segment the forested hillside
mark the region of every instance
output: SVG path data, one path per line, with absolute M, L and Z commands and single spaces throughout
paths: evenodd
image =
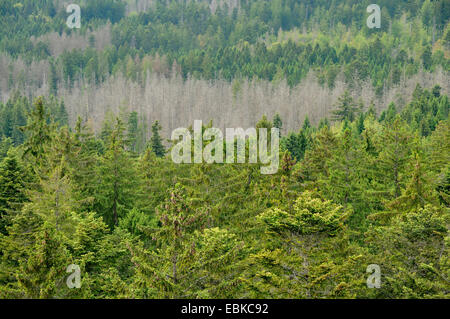
M 49 0 L 0 0 L 0 298 L 449 298 L 450 155 L 450 0 L 378 0 L 382 18 L 381 29 L 369 29 L 366 24 L 368 1 L 354 0 L 240 0 L 209 1 L 115 0 L 77 1 L 81 8 L 81 29 L 67 27 L 66 1 Z M 177 127 L 192 128 L 193 120 L 203 120 L 203 130 L 211 127 L 280 128 L 280 168 L 275 175 L 260 174 L 261 164 L 175 164 L 171 157 L 170 133 Z M 71 290 L 66 281 L 69 264 L 81 267 L 81 286 Z M 381 287 L 369 288 L 367 266 L 375 264 L 381 268 Z
M 285 117 L 285 130 L 295 130 L 303 123 L 306 113 L 314 124 L 329 115 L 336 100 L 347 88 L 355 98 L 363 101 L 367 109 L 372 102 L 380 113 L 391 101 L 402 107 L 407 104 L 417 84 L 423 87 L 441 86 L 447 95 L 450 87 L 448 78 L 450 35 L 448 24 L 450 1 L 379 1 L 382 19 L 381 29 L 369 29 L 366 25 L 368 1 L 351 0 L 341 1 L 295 1 L 291 0 L 223 1 L 121 1 L 117 0 L 81 1 L 81 29 L 69 29 L 66 24 L 65 2 L 52 0 L 22 1 L 2 0 L 0 39 L 0 97 L 4 104 L 17 90 L 32 99 L 40 95 L 57 95 L 64 98 L 71 126 L 75 124 L 78 115 L 93 122 L 97 133 L 109 112 L 115 113 L 136 111 L 141 125 L 158 120 L 162 124 L 164 137 L 168 137 L 173 129 L 185 125 L 185 119 L 201 119 L 206 122 L 212 119 L 217 127 L 250 126 L 264 115 L 272 117 L 278 112 Z M 147 126 L 144 133 L 149 139 L 151 128 Z

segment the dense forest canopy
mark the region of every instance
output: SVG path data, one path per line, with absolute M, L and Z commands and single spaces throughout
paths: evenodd
M 225 0 L 179 1 L 169 0 L 111 0 L 81 1 L 81 29 L 69 29 L 65 2 L 49 0 L 0 0 L 0 298 L 448 298 L 450 271 L 449 247 L 450 205 L 450 74 L 450 0 L 377 0 L 383 18 L 380 30 L 366 27 L 368 1 L 352 0 Z M 217 114 L 222 119 L 231 114 L 223 105 L 240 110 L 238 104 L 249 105 L 257 96 L 260 103 L 241 115 L 255 128 L 280 128 L 280 166 L 277 174 L 261 175 L 260 164 L 174 164 L 170 151 L 174 144 L 164 133 L 178 122 L 192 130 L 189 113 Z M 162 111 L 169 104 L 201 101 L 200 110 L 184 104 L 186 111 L 177 118 Z M 375 264 L 381 268 L 381 287 L 372 290 L 367 284 L 367 266 Z M 77 265 L 81 272 L 81 286 L 73 290 L 67 283 L 67 266 Z M 317 113 L 304 101 L 321 100 L 327 112 Z M 109 92 L 119 105 L 117 109 L 110 105 Z M 215 92 L 202 101 L 201 92 Z M 204 130 L 216 124 L 204 121 Z M 265 115 L 255 120 L 257 109 Z M 276 101 L 262 102 L 268 95 Z
M 331 106 L 347 88 L 354 97 L 361 97 L 366 105 L 374 102 L 376 110 L 382 112 L 391 101 L 404 108 L 418 81 L 424 87 L 442 86 L 443 93 L 450 93 L 450 85 L 447 79 L 450 66 L 449 0 L 433 1 L 378 1 L 381 8 L 381 29 L 371 29 L 366 26 L 368 1 L 289 1 L 285 0 L 263 1 L 170 1 L 152 0 L 122 1 L 118 0 L 78 1 L 81 8 L 81 29 L 72 29 L 65 23 L 69 14 L 63 1 L 23 1 L 1 0 L 2 17 L 0 24 L 0 100 L 4 104 L 18 92 L 32 100 L 40 95 L 52 95 L 64 98 L 70 125 L 74 125 L 78 115 L 95 123 L 94 128 L 97 133 L 110 113 L 138 111 L 138 121 L 147 139 L 152 135 L 148 121 L 160 121 L 166 139 L 174 128 L 185 124 L 173 114 L 200 105 L 203 110 L 208 103 L 212 109 L 205 121 L 213 120 L 224 127 L 232 124 L 222 121 L 217 113 L 233 104 L 240 105 L 239 112 L 252 108 L 245 101 L 256 101 L 254 95 L 274 89 L 287 98 L 280 113 L 285 119 L 285 129 L 293 130 L 303 123 L 306 112 L 315 125 L 332 111 Z M 250 126 L 262 115 L 274 116 L 273 103 L 265 96 L 259 96 L 257 116 L 237 116 L 243 120 L 239 125 Z M 217 86 L 210 92 L 217 106 L 203 101 L 197 93 L 199 86 L 211 86 Z M 307 98 L 300 106 L 296 96 L 311 90 L 321 95 L 321 99 Z M 175 90 L 172 101 L 163 97 L 168 88 Z M 108 99 L 108 95 L 125 91 L 131 92 Z M 199 110 L 194 113 L 197 118 L 205 113 Z M 288 86 L 289 95 L 284 93 L 284 85 Z M 229 102 L 230 93 L 236 102 Z M 184 82 L 176 81 L 179 76 Z
M 231 80 L 236 77 L 253 77 L 272 80 L 276 77 L 286 77 L 290 85 L 298 84 L 310 69 L 320 68 L 321 80 L 332 86 L 338 69 L 343 66 L 348 78 L 355 74 L 362 80 L 370 76 L 374 85 L 382 87 L 388 79 L 394 84 L 398 83 L 402 71 L 406 68 L 407 75 L 415 73 L 422 67 L 428 70 L 439 66 L 449 71 L 448 50 L 450 43 L 448 24 L 450 8 L 450 1 L 378 1 L 382 9 L 383 22 L 380 30 L 365 27 L 367 15 L 365 9 L 371 1 L 296 1 L 292 0 L 256 1 L 239 1 L 240 6 L 231 10 L 225 0 L 212 7 L 209 1 L 154 1 L 147 11 L 125 15 L 125 2 L 117 0 L 81 1 L 82 19 L 81 34 L 97 29 L 109 21 L 113 23 L 111 45 L 100 51 L 71 49 L 51 62 L 63 69 L 61 78 L 53 80 L 72 81 L 81 75 L 91 80 L 98 81 L 119 70 L 134 78 L 151 67 L 144 57 L 158 55 L 166 56 L 169 68 L 175 62 L 180 66 L 183 76 L 192 75 L 209 79 L 220 78 Z M 0 32 L 0 50 L 14 57 L 23 56 L 26 61 L 52 58 L 52 51 L 48 43 L 39 40 L 42 35 L 53 31 L 59 34 L 76 32 L 67 27 L 65 7 L 57 1 L 45 0 L 20 2 L 1 0 L 2 16 Z M 298 33 L 300 41 L 282 40 L 281 35 L 292 32 Z M 128 65 L 129 58 L 141 61 L 140 65 Z M 309 35 L 308 31 L 314 31 L 314 36 Z M 348 31 L 349 37 L 341 38 Z M 92 45 L 96 38 L 89 38 Z

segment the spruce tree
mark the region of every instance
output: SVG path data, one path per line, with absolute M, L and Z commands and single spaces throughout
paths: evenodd
M 392 196 L 395 198 L 401 196 L 401 190 L 404 185 L 404 171 L 410 155 L 412 151 L 413 137 L 411 133 L 402 120 L 397 116 L 393 122 L 386 124 L 383 130 L 381 145 L 382 145 L 378 160 L 378 164 L 376 168 L 376 174 L 380 182 L 380 186 L 382 190 L 380 194 L 384 193 L 388 198 Z
M 333 120 L 338 121 L 340 121 L 347 120 L 351 122 L 355 119 L 355 115 L 358 110 L 358 108 L 353 98 L 350 94 L 348 90 L 346 90 L 343 95 L 338 98 L 338 101 L 336 105 L 336 110 L 332 112 L 333 114 Z
M 100 160 L 98 171 L 99 181 L 96 193 L 96 211 L 104 217 L 106 223 L 111 226 L 117 226 L 120 218 L 124 216 L 126 212 L 133 208 L 136 194 L 135 195 L 136 188 L 139 182 L 134 176 L 136 176 L 136 172 L 129 154 L 125 151 L 124 132 L 124 128 L 121 120 L 117 118 L 115 125 L 111 134 L 108 147 L 104 155 Z
M 30 247 L 26 259 L 19 259 L 16 276 L 18 289 L 20 292 L 19 297 L 24 298 L 43 299 L 60 298 L 65 297 L 63 291 L 69 291 L 65 281 L 66 277 L 66 269 L 72 263 L 69 251 L 64 246 L 64 240 L 52 226 L 45 223 L 35 235 L 35 243 Z
M 55 63 L 53 59 L 52 58 L 49 62 L 50 66 L 49 79 L 50 90 L 50 94 L 54 96 L 57 96 L 58 90 L 58 79 L 56 67 Z
M 68 114 L 66 109 L 65 104 L 63 100 L 61 100 L 59 104 L 59 105 L 56 116 L 55 121 L 60 126 L 67 126 L 69 125 Z
M 74 140 L 74 147 L 76 153 L 71 164 L 70 176 L 73 181 L 82 207 L 89 211 L 93 209 L 93 204 L 95 193 L 99 180 L 97 177 L 97 170 L 98 158 L 101 148 L 101 142 L 95 138 L 92 128 L 87 124 L 83 124 L 81 118 L 79 117 L 75 125 Z
M 134 261 L 137 265 L 135 283 L 141 297 L 173 298 L 181 298 L 186 292 L 186 288 L 192 283 L 194 274 L 191 266 L 195 259 L 195 244 L 192 240 L 195 230 L 203 229 L 209 211 L 205 209 L 194 209 L 185 189 L 179 184 L 169 191 L 168 197 L 156 212 L 161 225 L 158 229 L 146 229 L 147 234 L 153 238 L 157 246 L 157 250 L 149 251 L 140 247 L 130 248 L 134 257 Z
M 16 155 L 13 151 L 10 151 L 7 157 L 3 159 L 0 165 L 0 233 L 6 234 L 6 226 L 10 224 L 7 217 L 11 218 L 13 216 L 7 216 L 16 213 L 20 210 L 22 205 L 27 199 L 26 189 L 28 185 L 27 184 L 30 180 L 26 171 L 18 161 Z
M 71 182 L 62 173 L 66 164 L 63 160 L 60 166 L 55 168 L 49 175 L 41 178 L 37 190 L 29 190 L 26 194 L 29 199 L 23 206 L 20 211 L 14 213 L 10 219 L 11 225 L 6 228 L 8 236 L 0 236 L 0 246 L 3 253 L 1 260 L 1 268 L 11 275 L 2 279 L 8 283 L 0 293 L 8 295 L 13 294 L 20 298 L 45 298 L 58 297 L 60 289 L 67 289 L 64 280 L 65 268 L 72 263 L 69 252 L 65 247 L 74 233 L 76 225 L 73 213 L 79 206 L 73 196 Z
M 22 153 L 38 166 L 42 165 L 45 159 L 46 155 L 45 147 L 51 142 L 51 134 L 55 126 L 47 124 L 50 122 L 44 105 L 44 100 L 41 96 L 35 100 L 34 105 L 35 107 L 28 119 L 28 123 L 23 129 L 26 136 L 26 139 L 23 145 L 25 151 Z
M 160 135 L 161 126 L 159 123 L 159 121 L 155 121 L 153 125 L 152 126 L 152 135 L 150 141 L 150 145 L 153 152 L 159 157 L 164 157 L 166 152 L 166 151 L 162 143 L 162 139 Z
M 338 145 L 331 157 L 326 161 L 329 168 L 329 174 L 320 181 L 324 183 L 320 188 L 322 191 L 327 192 L 326 198 L 334 199 L 335 202 L 342 204 L 346 209 L 349 204 L 362 202 L 361 197 L 362 187 L 364 184 L 364 175 L 361 171 L 362 163 L 364 159 L 364 155 L 358 141 L 354 138 L 350 129 L 346 129 L 340 137 Z
M 28 99 L 24 97 L 22 98 L 18 98 L 14 104 L 12 111 L 12 119 L 13 127 L 11 133 L 11 137 L 14 142 L 14 145 L 21 145 L 24 140 L 24 134 L 21 128 L 27 124 L 26 116 L 28 105 Z
M 365 127 L 364 126 L 365 117 L 363 113 L 361 113 L 358 119 L 357 125 L 358 133 L 360 134 L 364 131 Z
M 137 112 L 131 112 L 129 116 L 128 122 L 127 135 L 127 146 L 129 150 L 133 153 L 137 152 L 137 147 L 138 127 L 138 116 Z
M 297 173 L 299 178 L 312 183 L 317 186 L 316 183 L 320 178 L 329 176 L 329 170 L 328 161 L 333 155 L 337 147 L 337 136 L 332 132 L 328 126 L 324 126 L 316 135 L 311 149 L 307 150 L 305 154 L 304 159 L 300 164 L 301 164 Z
M 426 46 L 424 51 L 421 56 L 422 62 L 425 69 L 426 70 L 430 70 L 431 67 L 433 62 L 432 61 L 432 53 L 431 46 L 429 45 L 427 46 Z
M 405 188 L 402 192 L 402 195 L 388 203 L 388 207 L 397 210 L 397 212 L 405 213 L 411 211 L 417 211 L 421 208 L 423 208 L 428 204 L 438 206 L 437 195 L 432 183 L 429 181 L 429 174 L 424 169 L 423 164 L 423 160 L 417 152 L 415 158 L 412 164 L 410 180 L 406 184 Z
M 281 132 L 283 124 L 281 118 L 279 114 L 278 113 L 276 114 L 275 115 L 273 119 L 273 127 L 278 128 L 280 132 L 280 138 L 281 136 Z
M 0 161 L 2 161 L 7 155 L 9 150 L 12 146 L 12 139 L 10 138 L 5 138 L 0 136 Z
M 311 124 L 308 116 L 306 114 L 305 118 L 302 128 L 302 130 L 307 131 L 311 128 Z

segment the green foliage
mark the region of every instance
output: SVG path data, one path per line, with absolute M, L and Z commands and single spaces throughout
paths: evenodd
M 267 211 L 259 216 L 260 220 L 267 224 L 271 230 L 278 232 L 288 231 L 299 234 L 306 235 L 317 233 L 325 233 L 331 236 L 335 234 L 342 226 L 342 222 L 348 217 L 348 213 L 343 210 L 342 206 L 336 205 L 329 201 L 324 201 L 314 196 L 313 192 L 304 192 L 296 201 L 294 205 L 294 212 L 291 214 L 284 212 L 277 208 Z
M 111 134 L 108 147 L 97 168 L 100 179 L 95 193 L 96 201 L 95 206 L 98 213 L 103 216 L 106 223 L 111 226 L 117 226 L 119 222 L 119 218 L 125 216 L 128 211 L 132 208 L 132 204 L 136 198 L 135 189 L 138 183 L 137 179 L 129 178 L 136 174 L 131 158 L 124 148 L 125 144 L 124 139 L 124 129 L 121 121 L 117 118 L 115 125 Z
M 13 92 L 0 108 L 0 298 L 447 298 L 449 277 L 450 131 L 448 118 L 450 103 L 443 83 L 427 89 L 417 86 L 411 99 L 385 100 L 378 118 L 373 101 L 366 109 L 361 99 L 352 98 L 370 82 L 379 98 L 388 87 L 398 86 L 419 71 L 449 70 L 449 1 L 381 1 L 383 21 L 381 30 L 365 28 L 367 1 L 341 1 L 267 0 L 241 1 L 239 10 L 220 6 L 212 13 L 208 1 L 157 1 L 144 12 L 125 14 L 126 2 L 121 0 L 82 1 L 83 22 L 80 30 L 67 29 L 65 9 L 49 0 L 0 0 L 0 50 L 15 65 L 38 63 L 47 67 L 49 97 L 32 99 Z M 235 102 L 241 97 L 246 80 L 269 80 L 275 85 L 295 86 L 311 72 L 323 86 L 338 89 L 343 80 L 346 91 L 338 98 L 331 120 L 305 117 L 302 127 L 287 133 L 281 139 L 282 160 L 277 175 L 261 175 L 257 164 L 174 164 L 166 154 L 159 121 L 153 123 L 149 142 L 145 116 L 134 112 L 117 117 L 109 111 L 100 127 L 80 117 L 72 128 L 63 98 L 56 96 L 82 78 L 93 87 L 120 73 L 138 86 L 146 86 L 147 75 L 230 81 Z M 86 48 L 64 51 L 56 57 L 53 38 L 64 33 L 86 36 Z M 382 270 L 381 289 L 366 288 L 366 266 L 375 262 Z M 72 264 L 81 266 L 81 289 L 68 289 L 66 268 Z M 255 128 L 283 128 L 279 105 L 271 122 L 264 115 Z M 3 77 L 9 89 L 26 87 L 21 75 L 16 76 L 10 68 Z M 111 42 L 103 47 L 95 35 L 109 19 L 111 23 Z
M 131 152 L 135 152 L 137 151 L 137 147 L 138 127 L 138 116 L 137 112 L 131 112 L 129 116 L 128 122 L 127 137 L 127 145 Z
M 281 136 L 281 132 L 283 124 L 282 120 L 279 114 L 277 112 L 274 117 L 272 123 L 273 121 L 273 127 L 278 128 L 280 131 L 280 138 Z
M 333 116 L 334 114 L 333 120 L 340 121 L 347 120 L 352 122 L 355 119 L 356 113 L 358 109 L 353 99 L 350 95 L 349 91 L 345 91 L 343 95 L 338 98 L 337 106 L 336 104 L 337 109 L 333 112 Z
M 258 166 L 248 164 L 214 165 L 199 164 L 177 165 L 148 148 L 142 154 L 129 148 L 130 134 L 136 128 L 134 115 L 126 131 L 120 119 L 107 121 L 109 128 L 96 138 L 89 124 L 78 120 L 73 131 L 50 123 L 59 102 L 37 103 L 25 129 L 27 140 L 17 148 L 5 142 L 9 151 L 0 166 L 0 205 L 3 229 L 0 238 L 0 296 L 11 298 L 365 298 L 433 298 L 445 296 L 448 271 L 449 174 L 448 169 L 448 114 L 424 135 L 418 118 L 409 116 L 420 108 L 424 118 L 446 111 L 448 99 L 437 87 L 430 92 L 418 88 L 410 104 L 398 113 L 392 104 L 381 122 L 374 115 L 373 110 L 331 125 L 324 120 L 319 130 L 307 120 L 298 134 L 290 132 L 283 140 L 284 153 L 279 173 L 269 176 L 259 174 Z M 382 288 L 375 290 L 366 288 L 366 265 L 378 263 L 382 270 Z M 82 285 L 80 289 L 67 289 L 65 268 L 71 264 L 78 264 L 81 270 Z M 273 124 L 264 117 L 256 126 L 270 128 Z M 42 144 L 37 136 L 47 137 Z M 28 150 L 22 161 L 19 155 Z
M 8 216 L 21 209 L 21 205 L 27 200 L 26 189 L 29 185 L 26 184 L 30 182 L 29 176 L 18 160 L 17 155 L 12 152 L 10 152 L 3 160 L 0 165 L 0 233 L 6 234 L 6 227 L 9 223 Z
M 35 107 L 28 119 L 28 124 L 22 129 L 25 133 L 27 138 L 24 144 L 24 156 L 29 156 L 37 165 L 42 164 L 43 159 L 44 161 L 45 147 L 51 142 L 51 133 L 52 127 L 47 123 L 49 122 L 48 115 L 44 106 L 44 101 L 42 97 L 38 97 L 34 103 Z
M 166 152 L 164 147 L 162 143 L 162 139 L 160 135 L 161 126 L 157 120 L 152 126 L 152 135 L 150 141 L 150 145 L 151 149 L 158 157 L 162 157 L 164 156 Z
M 448 282 L 449 259 L 448 254 L 448 208 L 442 209 L 428 205 L 423 208 L 409 212 L 402 216 L 397 217 L 389 226 L 372 228 L 368 233 L 366 241 L 370 245 L 374 260 L 378 262 L 384 274 L 382 278 L 382 288 L 376 291 L 375 297 L 382 298 L 394 298 L 400 294 L 406 298 L 445 298 Z

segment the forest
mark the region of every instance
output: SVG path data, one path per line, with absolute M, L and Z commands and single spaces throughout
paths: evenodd
M 79 1 L 82 17 L 81 29 L 70 29 L 66 24 L 65 2 L 56 0 L 0 0 L 0 299 L 56 298 L 61 299 L 350 299 L 448 298 L 450 287 L 449 229 L 450 225 L 450 0 L 377 0 L 383 18 L 380 30 L 366 27 L 368 1 L 352 0 L 201 0 L 197 1 L 127 0 Z M 171 157 L 170 131 L 179 126 L 191 128 L 193 119 L 203 120 L 203 130 L 212 127 L 250 127 L 280 129 L 280 165 L 276 174 L 261 175 L 261 164 L 175 164 Z M 368 265 L 380 266 L 380 287 L 368 287 Z M 75 289 L 67 283 L 69 265 L 80 267 L 81 283 Z

